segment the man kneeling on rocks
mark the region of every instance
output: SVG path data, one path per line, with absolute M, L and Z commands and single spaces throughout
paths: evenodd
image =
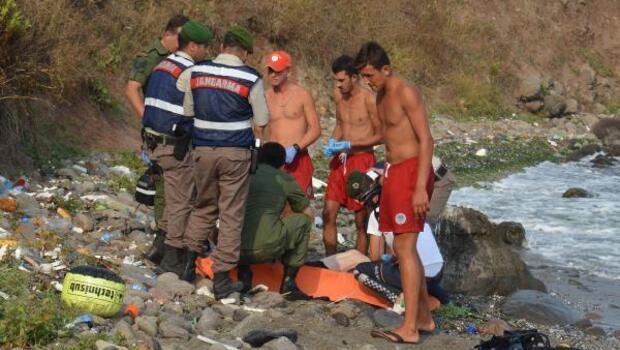
M 246 206 L 244 223 L 241 235 L 241 242 L 239 272 L 239 279 L 244 285 L 244 291 L 248 291 L 251 287 L 252 275 L 249 265 L 268 262 L 278 259 L 284 264 L 284 276 L 280 292 L 286 295 L 288 300 L 308 299 L 306 295 L 298 289 L 295 280 L 298 270 L 304 264 L 314 214 L 307 196 L 291 175 L 283 171 L 286 155 L 284 147 L 278 143 L 270 142 L 263 145 L 258 151 L 258 167 L 256 173 L 251 175 L 249 191 Z M 293 213 L 282 218 L 283 210 L 288 202 Z

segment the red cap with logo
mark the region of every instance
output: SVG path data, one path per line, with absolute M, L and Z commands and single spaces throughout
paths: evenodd
M 280 72 L 292 65 L 292 59 L 290 55 L 284 51 L 275 51 L 265 56 L 265 65 L 270 68 L 277 72 Z

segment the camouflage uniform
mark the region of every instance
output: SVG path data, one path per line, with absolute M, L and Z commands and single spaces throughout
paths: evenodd
M 159 39 L 150 45 L 133 60 L 128 80 L 139 82 L 141 84 L 144 92 L 153 68 L 161 61 L 171 53 L 162 45 Z M 154 210 L 155 220 L 159 229 L 167 232 L 167 220 L 165 217 L 165 202 L 163 178 L 160 173 L 155 176 L 156 193 Z

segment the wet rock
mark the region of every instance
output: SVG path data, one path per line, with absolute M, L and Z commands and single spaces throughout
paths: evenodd
M 126 347 L 122 347 L 106 341 L 102 340 L 98 340 L 95 342 L 95 346 L 97 350 L 127 350 L 127 348 Z
M 580 188 L 570 188 L 563 193 L 562 197 L 565 198 L 585 198 L 592 197 L 592 196 L 589 192 L 584 189 Z
M 620 145 L 610 145 L 612 146 L 607 146 L 606 149 L 607 155 L 615 157 L 620 157 Z
M 602 150 L 601 146 L 597 144 L 588 144 L 575 151 L 574 151 L 566 157 L 567 162 L 568 161 L 578 161 L 583 158 L 587 156 L 592 155 Z
M 196 326 L 196 331 L 197 329 L 198 334 L 205 334 L 209 331 L 218 329 L 221 325 L 222 319 L 221 315 L 212 309 L 210 308 L 205 308 L 202 312 L 201 316 Z
M 574 325 L 579 328 L 582 329 L 586 329 L 593 326 L 591 320 L 584 318 L 575 323 Z
M 545 290 L 544 284 L 532 276 L 529 270 L 518 254 L 513 251 L 511 246 L 504 241 L 505 236 L 499 232 L 498 225 L 491 223 L 485 215 L 478 211 L 468 208 L 448 206 L 440 219 L 439 229 L 436 234 L 438 243 L 444 256 L 449 257 L 445 262 L 442 286 L 449 292 L 471 295 L 489 295 L 493 294 L 506 295 L 520 289 L 528 289 Z
M 114 335 L 118 335 L 124 337 L 126 341 L 130 344 L 134 344 L 136 341 L 136 336 L 132 328 L 126 321 L 122 320 L 119 320 L 114 327 L 111 332 Z
M 489 321 L 480 327 L 480 334 L 486 334 L 498 336 L 504 336 L 504 331 L 508 330 L 512 330 L 512 327 L 508 323 L 503 320 L 499 319 L 490 319 Z
M 402 324 L 403 320 L 403 316 L 400 315 L 390 310 L 382 309 L 377 309 L 373 314 L 373 320 L 377 326 L 382 328 L 389 329 L 393 329 L 398 327 Z
M 506 298 L 502 306 L 502 311 L 508 316 L 512 318 L 529 320 L 529 321 L 546 325 L 566 325 L 575 324 L 580 318 L 578 312 L 568 307 L 558 300 L 547 294 L 538 291 L 530 290 L 520 290 Z
M 190 334 L 186 329 L 170 321 L 166 320 L 167 321 L 162 321 L 159 325 L 159 332 L 162 338 L 173 338 L 185 340 L 189 340 Z
M 252 297 L 252 304 L 260 308 L 266 309 L 278 307 L 286 307 L 286 301 L 282 295 L 278 293 L 269 291 L 265 291 L 259 293 Z
M 616 163 L 616 159 L 610 155 L 604 155 L 600 154 L 595 157 L 591 162 L 595 168 L 605 168 L 611 166 Z
M 605 336 L 607 335 L 604 329 L 600 327 L 590 327 L 584 330 L 584 332 L 585 334 L 599 338 L 607 337 Z
M 158 331 L 157 322 L 157 317 L 151 316 L 138 316 L 135 321 L 139 329 L 146 333 L 147 334 L 153 337 L 157 336 L 157 329 Z
M 518 247 L 522 247 L 525 240 L 525 230 L 522 224 L 515 222 L 501 222 L 497 227 L 497 233 L 501 235 L 504 242 L 507 244 Z
M 562 96 L 554 95 L 549 95 L 544 97 L 544 107 L 545 111 L 549 117 L 561 117 L 565 113 L 567 105 L 566 100 Z
M 262 346 L 263 349 L 274 350 L 297 350 L 297 346 L 289 339 L 286 337 L 281 337 L 268 342 Z

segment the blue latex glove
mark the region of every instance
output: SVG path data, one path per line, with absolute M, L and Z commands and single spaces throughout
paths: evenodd
M 350 141 L 336 141 L 333 146 L 333 150 L 337 152 L 344 152 L 350 150 L 352 146 Z
M 292 146 L 285 148 L 286 154 L 285 163 L 287 164 L 291 164 L 294 160 L 298 152 L 296 148 Z
M 323 152 L 325 156 L 330 157 L 336 154 L 338 152 L 334 152 L 333 147 L 337 140 L 330 138 L 327 144 L 323 146 Z

